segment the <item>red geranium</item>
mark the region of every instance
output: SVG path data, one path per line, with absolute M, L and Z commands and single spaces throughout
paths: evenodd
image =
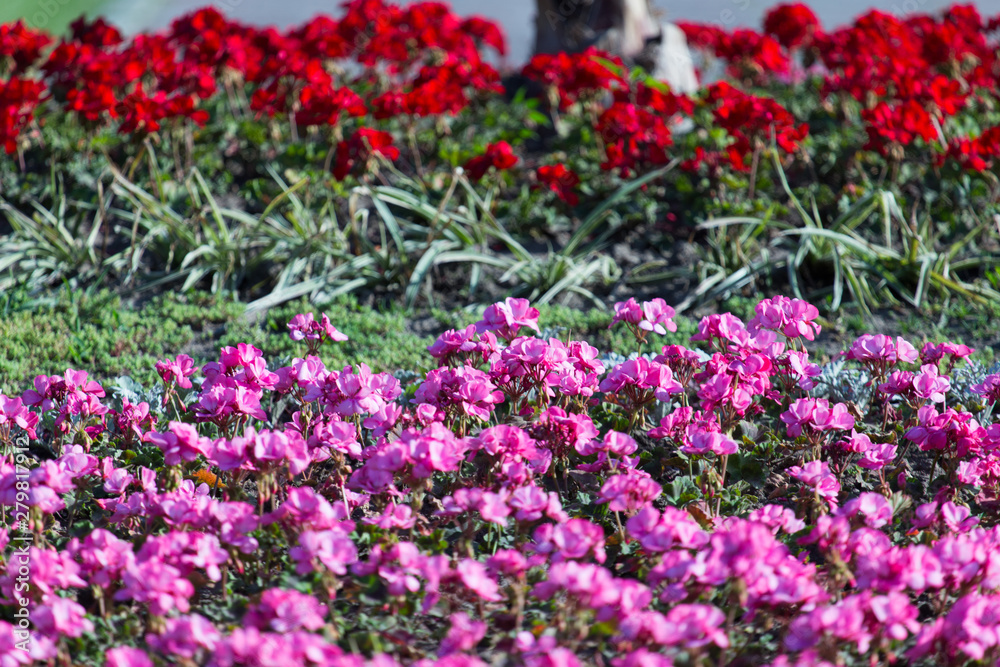
M 518 163 L 518 157 L 513 154 L 510 144 L 505 141 L 488 144 L 485 154 L 469 159 L 463 166 L 471 181 L 479 181 L 491 167 L 495 167 L 498 171 L 508 169 Z
M 338 180 L 342 180 L 357 167 L 367 168 L 369 161 L 376 155 L 382 155 L 391 160 L 396 160 L 399 156 L 399 150 L 394 146 L 391 134 L 370 128 L 360 128 L 349 139 L 339 142 L 336 149 L 336 159 L 333 169 L 334 177 Z
M 53 41 L 51 37 L 45 33 L 27 28 L 21 20 L 14 23 L 0 25 L 0 71 L 2 71 L 3 58 L 10 57 L 13 63 L 13 72 L 23 71 L 36 62 L 41 57 L 41 51 Z
M 801 3 L 790 3 L 776 6 L 767 12 L 764 19 L 763 28 L 765 33 L 776 38 L 781 45 L 788 49 L 792 49 L 802 46 L 807 46 L 812 42 L 814 34 L 820 31 L 819 20 L 809 7 Z
M 617 89 L 628 89 L 628 83 L 623 77 L 600 61 L 608 61 L 621 71 L 627 71 L 621 59 L 591 47 L 580 54 L 537 54 L 522 70 L 522 76 L 542 83 L 558 92 L 561 107 L 566 108 L 579 99 L 582 95 Z
M 954 160 L 964 168 L 982 172 L 992 168 L 996 158 L 1000 156 L 1000 127 L 991 127 L 981 133 L 978 137 L 972 138 L 965 137 L 957 140 L 949 145 L 947 153 L 939 157 L 938 164 L 944 163 L 945 157 Z
M 877 151 L 887 156 L 893 146 L 908 146 L 918 137 L 929 142 L 938 138 L 938 132 L 929 113 L 917 101 L 910 100 L 893 105 L 881 101 L 876 107 L 862 112 L 862 116 L 866 123 L 869 140 L 864 149 Z
M 45 91 L 45 86 L 37 81 L 13 77 L 5 83 L 0 79 L 0 142 L 7 154 L 13 154 L 17 149 L 17 139 L 21 132 L 31 120 L 35 109 L 39 103 Z
M 787 152 L 793 152 L 798 149 L 799 143 L 809 134 L 806 124 L 796 124 L 794 116 L 773 99 L 747 94 L 721 81 L 710 88 L 706 101 L 714 106 L 713 113 L 716 123 L 728 131 L 735 140 L 730 155 L 739 154 L 742 158 L 733 162 L 734 167 L 741 170 L 748 169 L 745 158 L 754 151 L 754 141 L 768 144 L 773 136 L 778 147 Z
M 337 125 L 343 113 L 355 117 L 364 116 L 367 112 L 367 108 L 361 98 L 353 91 L 346 87 L 338 88 L 332 88 L 328 86 L 316 86 L 308 85 L 299 92 L 299 108 L 295 115 L 296 122 L 303 126 L 324 125 Z
M 536 174 L 539 181 L 546 188 L 556 193 L 558 197 L 571 206 L 578 205 L 579 197 L 574 191 L 580 181 L 579 176 L 562 164 L 542 166 L 538 168 Z

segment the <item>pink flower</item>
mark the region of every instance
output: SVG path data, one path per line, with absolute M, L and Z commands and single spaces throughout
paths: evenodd
M 716 607 L 703 604 L 680 604 L 671 609 L 666 615 L 666 620 L 669 629 L 663 643 L 680 646 L 689 649 L 696 649 L 713 643 L 720 648 L 728 648 L 729 639 L 724 628 L 726 616 Z
M 840 447 L 845 451 L 853 453 L 862 453 L 866 452 L 874 446 L 869 436 L 863 433 L 859 433 L 854 429 L 852 429 L 850 438 L 840 443 Z
M 868 527 L 878 529 L 892 522 L 893 514 L 892 507 L 885 497 L 880 494 L 871 492 L 865 492 L 850 500 L 840 509 L 840 515 L 848 517 L 863 516 L 865 523 Z
M 1000 402 L 1000 373 L 988 375 L 984 378 L 983 382 L 975 384 L 971 388 L 972 393 L 982 396 L 985 402 L 989 404 Z
M 730 313 L 716 314 L 707 316 L 700 321 L 698 327 L 698 333 L 691 336 L 690 341 L 706 341 L 711 342 L 717 340 L 721 348 L 727 348 L 729 343 L 738 348 L 744 348 L 748 346 L 750 341 L 750 335 L 742 321 Z
M 836 508 L 838 504 L 838 497 L 841 487 L 837 477 L 830 471 L 828 463 L 824 461 L 812 461 L 800 466 L 791 466 L 787 471 L 790 476 L 812 489 L 818 497 L 826 501 L 831 508 Z
M 333 573 L 339 576 L 347 575 L 347 566 L 356 562 L 358 558 L 357 549 L 349 537 L 340 530 L 331 530 L 317 531 L 307 530 L 299 535 L 298 546 L 292 547 L 289 551 L 289 556 L 297 563 L 296 572 L 301 575 L 310 573 L 317 569 L 316 564 L 320 563 Z
M 169 423 L 169 432 L 162 434 L 152 431 L 145 434 L 143 440 L 159 447 L 164 452 L 164 463 L 169 466 L 178 465 L 183 461 L 192 461 L 201 456 L 208 457 L 211 445 L 209 440 L 199 435 L 194 425 L 173 421 Z
M 614 454 L 619 457 L 626 457 L 635 453 L 638 449 L 638 444 L 632 437 L 627 434 L 612 430 L 607 432 L 601 441 L 590 440 L 579 444 L 576 448 L 577 452 L 585 457 L 600 452 L 606 452 Z
M 600 526 L 585 519 L 575 518 L 562 524 L 556 525 L 547 523 L 540 526 L 534 531 L 533 537 L 535 541 L 534 550 L 542 554 L 552 554 L 552 562 L 557 563 L 567 560 L 584 560 L 592 557 L 599 563 L 606 561 L 604 531 Z
M 258 604 L 252 606 L 244 617 L 244 623 L 262 630 L 270 630 L 281 633 L 287 633 L 301 629 L 318 630 L 324 626 L 327 608 L 313 596 L 293 590 L 275 589 L 265 590 Z
M 110 649 L 105 652 L 105 667 L 154 667 L 154 663 L 145 652 L 140 649 L 129 647 L 119 647 Z
M 472 353 L 478 348 L 474 338 L 476 334 L 476 325 L 472 324 L 462 330 L 449 330 L 440 335 L 431 346 L 427 348 L 431 356 L 443 362 L 447 362 L 452 356 L 461 353 Z
M 497 583 L 489 574 L 485 566 L 481 563 L 465 557 L 458 565 L 456 569 L 459 578 L 464 585 L 485 601 L 497 601 L 502 599 Z
M 221 640 L 221 635 L 211 622 L 196 613 L 191 615 L 165 619 L 163 632 L 158 635 L 150 633 L 146 635 L 146 642 L 155 653 L 162 655 L 172 655 L 184 658 L 193 659 L 203 651 L 212 652 Z
M 116 537 L 106 530 L 97 528 L 85 537 L 82 543 L 76 538 L 70 540 L 66 547 L 67 552 L 80 562 L 82 574 L 87 577 L 90 584 L 107 588 L 120 579 L 121 571 L 128 565 L 134 562 L 134 556 L 131 544 Z
M 414 518 L 412 508 L 408 505 L 399 505 L 391 504 L 379 516 L 366 518 L 361 521 L 367 525 L 373 525 L 385 530 L 407 530 L 411 528 L 415 525 L 416 519 Z
M 340 528 L 343 520 L 347 518 L 346 510 L 342 502 L 338 502 L 334 506 L 325 498 L 317 493 L 310 487 L 296 487 L 288 490 L 287 498 L 278 509 L 264 517 L 266 525 L 276 521 L 283 522 L 287 527 L 299 530 L 303 529 L 321 531 L 329 529 Z
M 568 412 L 561 408 L 554 406 L 548 408 L 540 414 L 532 428 L 533 437 L 538 441 L 546 444 L 555 457 L 566 458 L 571 449 L 584 456 L 594 453 L 597 449 L 592 448 L 593 439 L 597 437 L 599 433 L 591 418 L 586 413 L 578 414 Z
M 1000 645 L 1000 596 L 985 596 L 974 592 L 959 599 L 952 607 L 945 617 L 941 635 L 951 652 L 960 651 L 970 658 L 977 661 L 982 660 L 988 651 Z
M 314 313 L 296 314 L 288 323 L 289 335 L 293 341 L 309 340 L 314 341 L 323 341 L 327 339 L 337 342 L 347 341 L 348 337 L 333 327 L 327 315 L 323 314 L 320 322 L 315 322 Z
M 537 474 L 545 474 L 552 460 L 554 451 L 558 451 L 554 444 L 550 444 L 551 451 L 539 447 L 539 442 L 531 438 L 523 429 L 510 425 L 503 424 L 483 429 L 472 442 L 473 448 L 482 450 L 499 463 L 501 475 L 509 479 L 513 476 L 519 478 Z
M 546 515 L 554 519 L 563 515 L 558 494 L 544 491 L 532 484 L 514 490 L 511 495 L 508 504 L 512 509 L 516 510 L 515 519 L 519 521 L 533 522 Z
M 626 361 L 616 366 L 600 384 L 600 390 L 604 392 L 622 394 L 628 398 L 631 409 L 637 409 L 655 400 L 668 401 L 670 395 L 683 391 L 682 385 L 673 379 L 670 367 L 640 357 Z
M 22 403 L 22 398 L 10 398 L 0 393 L 0 428 L 5 424 L 14 424 L 25 430 L 32 439 L 37 437 L 35 427 L 39 420 L 39 415 L 31 412 Z
M 61 636 L 72 637 L 79 637 L 84 633 L 93 632 L 94 628 L 93 624 L 86 616 L 86 611 L 83 606 L 67 598 L 56 596 L 51 596 L 46 603 L 35 608 L 32 613 L 32 623 L 38 632 L 51 637 Z
M 644 302 L 641 306 L 632 297 L 628 301 L 615 303 L 615 314 L 611 326 L 618 322 L 624 322 L 639 330 L 646 332 L 652 331 L 664 336 L 668 330 L 673 332 L 677 330 L 676 324 L 672 320 L 675 314 L 674 309 L 667 305 L 663 298 L 657 298 Z
M 128 563 L 122 572 L 122 588 L 113 596 L 117 600 L 126 600 L 131 599 L 141 603 L 147 603 L 151 614 L 162 617 L 174 608 L 185 614 L 190 608 L 189 600 L 194 594 L 194 587 L 179 569 L 154 558 L 136 563 Z
M 673 667 L 673 661 L 668 657 L 659 653 L 653 652 L 645 648 L 640 648 L 611 660 L 612 667 Z
M 342 399 L 335 407 L 336 412 L 342 416 L 347 417 L 357 414 L 371 413 L 377 411 L 381 406 L 383 402 L 378 394 L 374 378 L 370 368 L 365 363 L 359 363 L 355 372 L 353 366 L 347 366 L 337 377 L 335 382 Z
M 957 533 L 967 532 L 980 523 L 980 518 L 971 516 L 971 511 L 968 507 L 961 505 L 957 505 L 951 501 L 947 501 L 941 504 L 940 513 L 941 518 L 948 530 Z
M 320 380 L 328 372 L 323 363 L 319 358 L 313 355 L 307 355 L 306 359 L 296 358 L 292 361 L 292 365 L 277 369 L 274 374 L 279 378 L 274 386 L 274 390 L 282 394 L 291 392 L 297 388 L 305 388 L 311 383 Z
M 710 453 L 720 456 L 732 454 L 738 452 L 738 443 L 731 438 L 717 431 L 702 430 L 692 426 L 687 429 L 685 440 L 680 448 L 682 452 L 693 455 L 704 455 Z
M 831 430 L 844 430 L 853 429 L 856 420 L 850 413 L 846 404 L 838 403 L 831 406 L 826 399 L 816 399 L 802 398 L 795 401 L 786 412 L 782 413 L 780 417 L 783 422 L 787 424 L 788 436 L 797 437 L 803 434 L 804 427 L 816 432 Z
M 747 326 L 748 332 L 755 335 L 761 329 L 767 329 L 781 332 L 789 339 L 796 338 L 800 336 L 811 341 L 819 334 L 821 327 L 813 322 L 820 314 L 815 307 L 805 301 L 781 296 L 776 296 L 770 299 L 763 299 L 755 308 L 756 316 Z
M 309 446 L 314 449 L 321 447 L 348 455 L 358 459 L 362 458 L 362 451 L 358 436 L 358 430 L 355 424 L 347 421 L 340 421 L 336 419 L 330 419 L 316 424 L 308 441 Z
M 485 636 L 487 627 L 483 621 L 472 621 L 465 612 L 456 612 L 449 617 L 450 627 L 446 636 L 439 647 L 438 654 L 442 657 L 461 652 L 467 652 L 473 650 L 476 646 Z
M 526 572 L 529 566 L 528 561 L 519 551 L 512 549 L 500 549 L 492 556 L 487 561 L 487 566 L 492 573 L 503 573 L 512 576 L 518 576 Z
M 478 507 L 481 516 L 484 521 L 494 523 L 505 527 L 507 524 L 506 518 L 510 515 L 511 511 L 507 503 L 507 492 L 502 493 L 484 492 Z
M 897 446 L 890 443 L 884 444 L 873 444 L 863 452 L 862 457 L 857 464 L 863 468 L 873 470 L 880 470 L 889 465 L 894 461 L 897 450 Z
M 798 437 L 802 435 L 803 431 L 803 426 L 811 424 L 816 403 L 816 399 L 803 398 L 795 401 L 790 405 L 789 409 L 780 415 L 781 420 L 787 425 L 787 432 L 790 437 Z
M 979 518 L 971 516 L 971 510 L 967 507 L 949 501 L 942 503 L 934 502 L 922 504 L 916 509 L 913 524 L 914 528 L 920 530 L 932 528 L 938 531 L 942 530 L 955 533 L 963 533 L 967 532 L 979 524 Z M 959 543 L 941 540 L 934 547 L 946 553 L 950 552 L 954 553 L 961 549 Z
M 643 612 L 629 616 L 621 626 L 620 630 L 622 635 L 631 640 L 644 639 L 651 640 L 659 644 L 689 649 L 697 649 L 713 643 L 720 648 L 728 648 L 730 639 L 725 630 L 726 615 L 713 605 L 697 604 L 679 604 L 664 615 L 657 612 Z
M 656 553 L 665 552 L 675 548 L 696 549 L 708 543 L 709 537 L 696 521 L 688 512 L 669 506 L 665 507 L 662 513 L 648 505 L 628 520 L 627 527 L 630 535 L 639 540 L 645 550 Z
M 776 533 L 779 529 L 788 534 L 794 534 L 805 528 L 805 522 L 797 518 L 795 514 L 791 509 L 772 504 L 768 504 L 750 513 L 748 520 L 761 523 L 771 528 Z
M 440 423 L 434 423 L 420 431 L 409 429 L 403 431 L 398 442 L 408 460 L 413 466 L 412 470 L 415 477 L 422 478 L 431 477 L 434 472 L 452 472 L 457 470 L 468 451 L 469 442 L 456 438 L 454 433 Z
M 920 352 L 921 364 L 932 364 L 936 366 L 947 356 L 952 356 L 947 366 L 948 369 L 952 368 L 956 362 L 969 356 L 975 351 L 971 348 L 962 344 L 957 344 L 949 342 L 937 343 L 926 343 Z
M 517 335 L 517 331 L 523 326 L 539 332 L 538 321 L 539 311 L 531 307 L 527 299 L 515 298 L 508 297 L 505 301 L 496 303 L 486 308 L 484 312 L 483 319 L 476 323 L 476 331 L 480 333 L 491 331 L 511 342 Z
M 939 375 L 937 365 L 933 364 L 926 364 L 921 367 L 921 372 L 912 379 L 914 394 L 919 398 L 927 400 L 936 403 L 940 403 L 945 401 L 945 397 L 950 388 L 950 381 L 948 377 Z
M 816 386 L 815 378 L 821 375 L 822 371 L 819 365 L 809 362 L 807 352 L 792 350 L 788 350 L 777 361 L 779 367 L 787 375 L 797 381 L 798 387 L 807 392 Z
M 846 354 L 846 358 L 859 361 L 869 367 L 877 378 L 883 378 L 889 367 L 893 366 L 900 362 L 915 362 L 918 357 L 916 349 L 902 337 L 898 337 L 894 340 L 889 336 L 882 334 L 866 334 L 859 337 L 852 345 Z
M 194 374 L 195 370 L 193 359 L 187 355 L 182 354 L 177 356 L 174 360 L 169 360 L 157 362 L 155 366 L 157 372 L 167 385 L 174 383 L 181 388 L 191 388 L 192 384 L 189 377 Z
M 602 487 L 599 494 L 599 503 L 608 503 L 610 511 L 632 511 L 640 509 L 650 503 L 662 493 L 662 487 L 653 480 L 647 473 L 632 469 L 628 469 L 623 473 L 609 477 Z

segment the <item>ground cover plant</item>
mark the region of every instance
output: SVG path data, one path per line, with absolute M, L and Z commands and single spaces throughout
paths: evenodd
M 322 17 L 286 31 L 248 26 L 208 8 L 180 18 L 165 32 L 126 39 L 104 21 L 78 22 L 62 39 L 12 23 L 0 29 L 0 140 L 10 158 L 1 162 L 0 286 L 43 290 L 62 281 L 149 289 L 236 291 L 259 309 L 306 294 L 317 300 L 348 292 L 407 303 L 489 302 L 510 293 L 538 303 L 584 299 L 607 306 L 635 290 L 671 295 L 678 310 L 725 295 L 773 290 L 809 299 L 826 312 L 848 303 L 864 311 L 901 302 L 917 307 L 947 297 L 983 302 L 997 299 L 997 21 L 959 4 L 939 15 L 892 16 L 874 10 L 844 28 L 825 29 L 803 5 L 782 5 L 769 12 L 762 32 L 683 24 L 690 43 L 705 56 L 704 69 L 726 76 L 691 96 L 678 95 L 605 53 L 542 55 L 514 73 L 493 67 L 505 44 L 498 27 L 477 17 L 457 17 L 439 3 L 418 3 L 401 8 L 375 0 L 353 0 L 335 17 Z
M 5 515 L 0 654 L 6 664 L 177 664 L 664 665 L 991 664 L 1000 658 L 997 501 L 1000 428 L 990 416 L 1000 394 L 1000 374 L 968 361 L 973 350 L 956 343 L 927 344 L 918 350 L 903 338 L 864 333 L 846 348 L 837 377 L 811 362 L 809 348 L 821 330 L 815 306 L 780 295 L 760 302 L 747 322 L 727 313 L 702 318 L 687 346 L 661 343 L 677 327 L 674 310 L 660 299 L 616 303 L 612 327 L 629 334 L 631 356 L 614 358 L 581 341 L 542 336 L 538 311 L 519 298 L 497 302 L 469 327 L 443 333 L 427 348 L 434 370 L 401 378 L 357 364 L 328 369 L 322 359 L 350 338 L 324 315 L 297 313 L 286 325 L 300 356 L 273 371 L 257 347 L 228 346 L 201 368 L 181 354 L 154 364 L 160 384 L 101 386 L 80 369 L 39 376 L 18 397 L 0 397 L 0 440 L 8 452 L 0 471 L 0 504 Z

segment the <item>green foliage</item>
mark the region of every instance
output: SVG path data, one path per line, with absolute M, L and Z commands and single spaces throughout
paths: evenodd
M 240 316 L 243 307 L 229 300 L 201 295 L 184 296 L 168 293 L 158 297 L 139 307 L 128 306 L 120 297 L 106 290 L 94 293 L 78 292 L 68 287 L 51 298 L 9 303 L 0 322 L 0 392 L 11 395 L 28 389 L 35 374 L 60 374 L 68 368 L 85 368 L 101 381 L 127 374 L 147 388 L 159 382 L 153 367 L 157 360 L 184 350 L 208 350 L 218 328 Z
M 303 348 L 288 337 L 286 324 L 294 315 L 304 312 L 326 312 L 337 327 L 351 338 L 347 342 L 325 345 L 319 354 L 329 368 L 340 368 L 348 364 L 365 363 L 376 372 L 425 371 L 437 366 L 426 350 L 439 332 L 476 322 L 482 310 L 432 311 L 428 317 L 414 319 L 398 306 L 381 311 L 362 305 L 348 295 L 315 305 L 302 298 L 262 311 L 251 312 L 230 296 L 198 292 L 183 294 L 169 292 L 142 302 L 130 303 L 109 290 L 74 290 L 68 287 L 45 298 L 30 299 L 25 292 L 7 295 L 6 302 L 0 302 L 0 393 L 15 395 L 30 387 L 35 374 L 61 374 L 68 368 L 85 368 L 96 379 L 120 394 L 153 389 L 160 381 L 153 368 L 157 361 L 183 353 L 192 356 L 198 365 L 217 358 L 220 348 L 247 342 L 260 348 L 273 369 L 303 354 Z M 581 310 L 552 304 L 539 307 L 543 334 L 586 341 L 601 350 L 631 351 L 636 347 L 633 337 L 621 327 L 610 329 L 611 313 L 599 309 Z M 696 321 L 681 317 L 677 319 L 678 332 L 660 338 L 656 344 L 684 343 L 696 329 Z
M 811 132 L 795 157 L 761 146 L 750 172 L 685 162 L 699 151 L 725 151 L 733 138 L 716 125 L 706 104 L 694 109 L 696 131 L 674 135 L 670 166 L 626 174 L 601 168 L 607 158 L 588 105 L 574 104 L 550 119 L 539 100 L 485 96 L 451 119 L 386 119 L 377 126 L 395 136 L 402 155 L 394 162 L 338 183 L 329 175 L 335 142 L 355 129 L 353 120 L 337 128 L 297 128 L 282 118 L 254 118 L 237 97 L 220 95 L 204 102 L 212 118 L 203 129 L 171 124 L 145 139 L 118 135 L 113 127 L 88 128 L 73 115 L 51 108 L 20 160 L 0 161 L 0 290 L 26 286 L 35 296 L 67 280 L 76 285 L 146 290 L 236 292 L 253 314 L 304 297 L 317 304 L 349 293 L 414 307 L 483 303 L 500 291 L 544 303 L 608 304 L 611 286 L 691 286 L 671 304 L 681 312 L 734 296 L 781 291 L 803 296 L 833 313 L 846 306 L 866 313 L 902 302 L 919 310 L 948 296 L 985 304 L 1000 297 L 997 185 L 994 174 L 972 174 L 907 158 L 892 164 L 872 151 L 859 150 L 866 140 L 857 104 L 821 105 L 814 79 L 792 86 L 771 84 L 765 92 L 808 123 Z M 497 140 L 510 142 L 521 161 L 508 171 L 489 170 L 477 183 L 456 168 Z M 571 206 L 538 184 L 533 172 L 540 164 L 564 164 L 579 176 L 579 203 Z M 998 116 L 990 103 L 975 102 L 982 107 L 949 121 L 948 136 L 973 135 Z M 700 261 L 676 263 L 674 253 L 679 239 L 694 243 Z M 637 240 L 645 257 L 623 261 L 619 250 Z

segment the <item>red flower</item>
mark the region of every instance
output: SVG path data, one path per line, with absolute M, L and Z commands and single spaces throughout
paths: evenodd
M 571 206 L 577 205 L 579 201 L 578 195 L 574 191 L 580 180 L 574 172 L 562 164 L 542 166 L 538 168 L 536 174 L 541 184 L 550 190 L 556 193 L 558 197 Z
M 117 108 L 117 113 L 122 119 L 119 134 L 143 134 L 158 131 L 162 121 L 167 119 L 187 117 L 199 125 L 203 125 L 208 119 L 208 113 L 203 110 L 196 110 L 194 99 L 189 95 L 180 94 L 170 97 L 163 91 L 157 91 L 151 96 L 146 94 L 140 83 L 134 91 L 124 98 Z
M 889 155 L 890 150 L 893 145 L 908 146 L 918 137 L 928 142 L 938 139 L 938 133 L 928 112 L 917 101 L 910 100 L 893 106 L 883 101 L 872 109 L 862 111 L 862 118 L 866 121 L 869 140 L 865 146 L 865 150 L 876 150 L 885 156 Z
M 536 54 L 522 70 L 523 76 L 540 82 L 557 91 L 559 95 L 561 108 L 567 108 L 584 94 L 591 94 L 614 89 L 627 89 L 628 85 L 626 80 L 603 64 L 601 60 L 609 61 L 622 71 L 627 71 L 621 59 L 590 47 L 585 52 L 577 54 Z
M 977 138 L 961 138 L 949 145 L 947 154 L 940 156 L 938 160 L 939 164 L 943 163 L 946 158 L 954 160 L 963 168 L 981 172 L 992 168 L 996 158 L 1000 156 L 1000 127 L 991 127 L 984 131 Z
M 676 25 L 684 32 L 687 42 L 692 48 L 701 49 L 715 53 L 726 34 L 724 30 L 713 25 L 685 22 L 680 22 Z
M 763 28 L 765 33 L 776 38 L 781 45 L 788 49 L 793 49 L 800 46 L 808 46 L 812 41 L 814 34 L 820 31 L 820 25 L 816 16 L 808 6 L 800 3 L 792 3 L 778 5 L 767 12 L 764 19 Z
M 336 149 L 336 159 L 333 169 L 334 177 L 338 180 L 342 180 L 359 165 L 363 165 L 366 169 L 371 158 L 376 155 L 382 155 L 391 160 L 396 160 L 399 156 L 399 150 L 393 145 L 391 134 L 370 128 L 359 128 L 348 140 L 339 142 Z
M 505 141 L 489 144 L 484 154 L 470 159 L 465 163 L 464 168 L 472 182 L 480 180 L 491 167 L 495 167 L 498 171 L 508 169 L 518 163 L 518 157 L 513 154 L 511 146 Z
M 694 101 L 688 96 L 675 94 L 669 91 L 662 91 L 639 81 L 636 88 L 636 104 L 649 107 L 652 111 L 665 116 L 673 116 L 679 114 L 690 115 L 694 113 L 695 105 Z
M 108 23 L 102 18 L 97 18 L 90 22 L 86 22 L 86 18 L 82 16 L 70 24 L 72 39 L 79 43 L 99 48 L 115 46 L 124 42 L 121 33 L 112 25 Z
M 757 78 L 773 73 L 787 73 L 790 67 L 790 60 L 779 42 L 767 35 L 748 29 L 738 29 L 730 33 L 715 27 L 690 23 L 680 23 L 680 27 L 684 31 L 688 41 L 693 47 L 706 50 L 730 63 L 729 71 L 732 76 L 739 79 L 746 77 Z
M 670 118 L 663 115 L 631 103 L 616 101 L 600 115 L 596 127 L 604 141 L 607 159 L 601 166 L 604 170 L 620 169 L 623 175 L 627 175 L 640 164 L 661 165 L 669 161 L 665 150 L 673 144 L 671 133 L 665 121 Z
M 295 121 L 304 126 L 321 125 L 337 125 L 343 112 L 354 117 L 364 116 L 367 112 L 367 108 L 360 96 L 348 88 L 331 88 L 327 86 L 316 86 L 308 85 L 299 92 L 300 109 L 295 114 Z
M 466 19 L 462 24 L 461 31 L 494 48 L 502 56 L 507 54 L 505 37 L 502 30 L 498 24 L 484 18 L 477 16 L 473 16 Z
M 0 142 L 7 154 L 13 154 L 17 149 L 17 139 L 23 129 L 31 120 L 35 109 L 39 103 L 45 91 L 44 85 L 37 81 L 13 77 L 5 83 L 0 79 Z
M 710 88 L 706 101 L 714 106 L 713 111 L 716 123 L 728 131 L 735 141 L 730 148 L 730 156 L 740 155 L 740 159 L 733 162 L 734 167 L 741 170 L 747 169 L 745 158 L 753 151 L 752 139 L 770 144 L 772 133 L 779 148 L 787 152 L 794 152 L 808 133 L 807 126 L 803 124 L 796 125 L 794 116 L 773 99 L 753 96 L 745 93 L 721 81 Z
M 51 37 L 44 33 L 26 28 L 23 21 L 0 25 L 0 66 L 5 56 L 11 58 L 14 64 L 13 72 L 23 71 L 38 60 L 43 49 L 53 41 Z
M 327 16 L 319 15 L 307 23 L 289 33 L 289 37 L 298 42 L 300 50 L 309 58 L 319 60 L 344 58 L 350 55 L 352 45 L 339 32 L 339 26 L 337 22 Z

